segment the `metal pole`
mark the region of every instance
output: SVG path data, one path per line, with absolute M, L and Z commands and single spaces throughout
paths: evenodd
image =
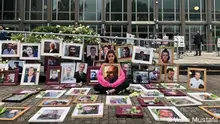
M 86 47 L 85 44 L 84 37 L 82 37 L 82 41 L 84 49 Z M 83 62 L 85 62 L 84 51 L 83 53 L 82 56 L 83 54 L 82 58 Z
M 177 40 L 177 61 L 179 58 L 179 42 Z

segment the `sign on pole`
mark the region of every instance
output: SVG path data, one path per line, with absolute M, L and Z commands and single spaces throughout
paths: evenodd
M 136 36 L 128 33 L 127 33 L 126 34 L 126 38 L 134 38 Z M 134 44 L 134 40 L 128 39 L 127 40 L 127 44 L 135 45 Z
M 174 41 L 176 41 L 178 42 L 178 47 L 185 47 L 185 40 L 184 36 L 174 36 Z M 174 47 L 177 47 L 177 43 L 175 42 L 174 43 Z
M 217 38 L 217 47 L 220 48 L 220 38 Z

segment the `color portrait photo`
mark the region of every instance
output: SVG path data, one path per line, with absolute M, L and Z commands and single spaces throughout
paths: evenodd
M 111 64 L 113 65 L 109 64 L 106 64 L 103 69 L 103 75 L 105 80 L 111 82 L 109 83 L 114 83 L 118 78 L 120 74 L 119 75 L 120 69 L 120 65 L 118 64 Z
M 166 66 L 165 73 L 164 71 L 165 75 L 165 81 L 168 82 L 178 82 L 179 80 L 179 66 Z
M 61 45 L 61 41 L 57 40 L 42 40 L 41 43 L 42 48 L 41 49 L 41 55 L 44 56 L 59 56 L 60 54 Z
M 96 60 L 99 60 L 98 51 L 99 53 L 98 49 L 98 45 L 87 45 L 86 50 L 87 55 L 86 53 L 86 59 L 89 66 L 93 66 L 93 62 Z
M 174 48 L 160 48 L 159 59 L 159 63 L 162 64 L 173 64 L 174 62 Z
M 206 89 L 206 69 L 192 68 L 188 68 L 188 87 L 191 89 L 193 89 L 205 91 Z
M 61 83 L 76 83 L 76 79 L 74 78 L 75 70 L 75 63 L 61 63 L 62 69 L 61 79 Z
M 40 64 L 25 64 L 24 67 L 22 75 L 21 84 L 22 85 L 38 85 L 39 78 L 40 68 Z
M 21 44 L 21 48 L 20 59 L 31 60 L 40 60 L 40 44 Z
M 153 54 L 153 50 L 152 48 L 140 47 L 134 46 L 133 49 L 134 49 L 132 58 L 132 62 L 135 63 L 148 64 L 152 64 Z
M 120 46 L 116 48 L 117 52 L 116 53 L 119 59 L 119 61 L 128 61 L 132 59 L 133 46 Z
M 63 47 L 62 58 L 67 59 L 77 60 L 81 60 L 83 52 L 83 44 L 69 43 L 63 43 Z
M 0 56 L 3 57 L 19 57 L 19 47 L 20 43 L 15 41 L 1 41 L 0 46 L 1 53 Z

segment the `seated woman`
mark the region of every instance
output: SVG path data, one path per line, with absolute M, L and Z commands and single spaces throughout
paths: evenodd
M 109 69 L 107 73 L 107 77 L 104 77 L 102 72 L 103 70 L 104 65 L 102 65 L 98 73 L 98 76 L 97 76 L 99 84 L 98 84 L 94 86 L 94 90 L 99 92 L 103 94 L 117 94 L 121 91 L 129 87 L 129 82 L 127 82 L 125 81 L 125 77 L 126 77 L 124 72 L 120 66 L 119 70 L 120 68 L 120 74 L 119 76 L 114 73 L 115 72 L 117 72 L 118 68 L 114 68 L 116 67 L 114 65 L 109 67 Z M 113 50 L 109 50 L 106 57 L 105 63 L 112 64 L 116 64 L 118 61 L 114 51 Z

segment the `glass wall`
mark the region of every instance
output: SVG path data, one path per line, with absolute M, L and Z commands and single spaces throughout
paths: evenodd
M 135 37 L 146 38 L 154 38 L 152 37 L 153 35 L 154 25 L 132 25 L 132 34 L 136 35 L 135 36 Z
M 47 0 L 25 0 L 25 20 L 47 20 Z
M 133 0 L 132 3 L 132 21 L 154 21 L 154 15 L 153 17 L 154 8 L 153 10 L 154 4 L 154 0 Z
M 102 0 L 79 0 L 79 19 L 82 20 L 101 20 L 101 14 L 102 4 Z
M 158 0 L 158 4 L 159 8 L 158 7 L 159 11 L 158 9 L 159 15 L 159 21 L 179 21 L 180 19 L 180 0 Z
M 185 11 L 186 13 L 185 17 L 186 21 L 206 21 L 206 16 L 205 11 L 206 13 L 205 6 L 205 0 L 185 0 Z
M 0 20 L 18 20 L 19 16 L 18 15 L 18 0 L 0 0 Z
M 106 16 L 105 14 L 106 20 L 107 21 L 127 21 L 127 0 L 105 0 L 105 8 Z
M 164 34 L 165 34 L 170 38 L 168 39 L 173 40 L 175 35 L 180 34 L 180 25 L 159 25 L 159 30 L 158 37 L 162 39 Z
M 106 25 L 106 34 L 104 35 L 109 36 L 115 36 L 122 37 L 126 37 L 127 27 L 127 25 Z
M 52 20 L 75 20 L 75 4 L 74 0 L 53 0 L 53 6 L 52 4 L 53 8 L 52 6 L 53 10 L 52 15 Z
M 212 15 L 212 19 L 215 21 L 220 21 L 220 5 L 219 7 L 220 3 L 220 0 L 213 0 L 213 4 Z M 220 35 L 219 34 L 219 36 L 220 36 Z

